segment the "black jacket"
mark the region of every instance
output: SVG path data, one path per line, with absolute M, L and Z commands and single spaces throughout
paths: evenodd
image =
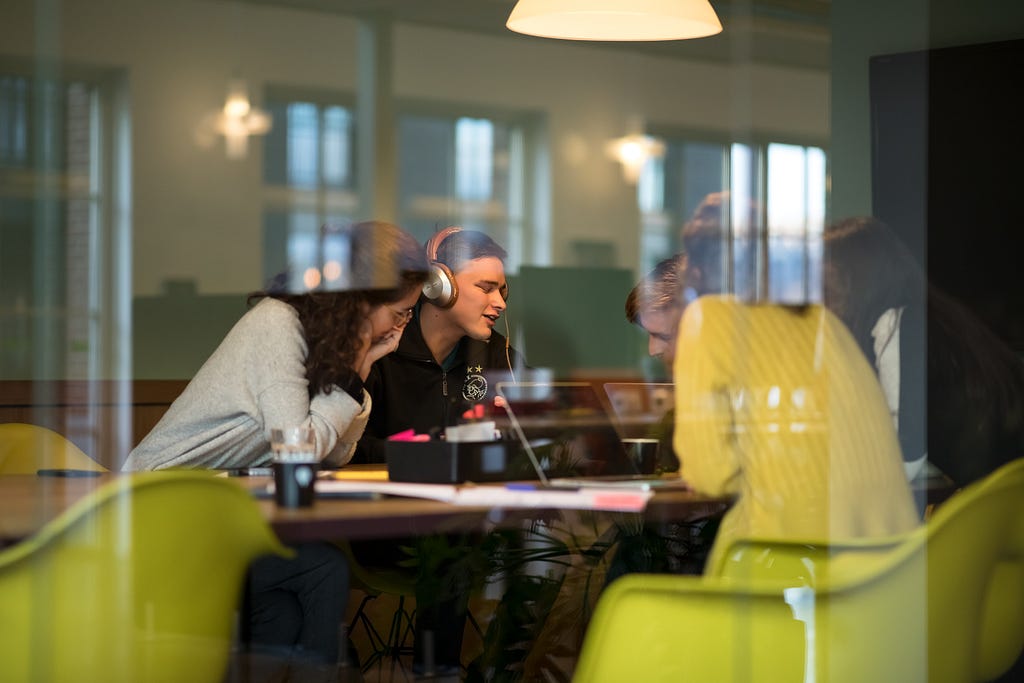
M 429 433 L 457 423 L 464 412 L 476 404 L 483 403 L 489 407 L 493 403 L 497 382 L 510 380 L 510 361 L 514 369 L 523 367 L 522 357 L 513 349 L 506 350 L 506 337 L 493 331 L 488 343 L 463 337 L 444 368 L 434 360 L 426 344 L 416 314 L 404 331 L 397 350 L 377 361 L 368 375 L 365 386 L 373 400 L 369 420 L 352 462 L 385 463 L 384 441 L 388 436 L 412 428 L 417 433 Z

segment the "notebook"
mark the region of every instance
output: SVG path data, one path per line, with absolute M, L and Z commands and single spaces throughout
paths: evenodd
M 510 427 L 542 485 L 556 487 L 623 487 L 647 489 L 658 486 L 681 485 L 677 478 L 662 478 L 655 475 L 641 473 L 626 449 L 609 413 L 592 386 L 587 383 L 563 382 L 498 383 L 497 393 L 503 400 Z

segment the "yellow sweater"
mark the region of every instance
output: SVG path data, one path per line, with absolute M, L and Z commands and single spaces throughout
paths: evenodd
M 919 522 L 904 472 L 897 437 L 877 378 L 848 331 L 833 315 L 819 305 L 800 308 L 738 303 L 734 298 L 705 296 L 689 305 L 681 321 L 675 365 L 676 405 L 675 449 L 682 463 L 681 474 L 696 490 L 714 495 L 737 495 L 736 503 L 725 515 L 707 567 L 715 567 L 730 541 L 738 537 L 836 539 L 887 535 L 911 529 Z

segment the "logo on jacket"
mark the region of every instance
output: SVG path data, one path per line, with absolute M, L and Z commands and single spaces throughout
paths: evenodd
M 480 374 L 467 375 L 462 391 L 462 395 L 465 400 L 471 402 L 478 402 L 482 400 L 487 396 L 488 388 L 488 383 L 485 377 Z M 483 370 L 479 365 L 468 369 L 478 373 Z

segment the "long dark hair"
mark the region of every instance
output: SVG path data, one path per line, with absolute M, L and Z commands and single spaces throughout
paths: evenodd
M 998 456 L 1017 457 L 1024 450 L 1024 362 L 967 308 L 930 283 L 913 255 L 888 226 L 872 217 L 848 218 L 828 227 L 824 234 L 825 274 L 825 302 L 848 327 L 871 363 L 876 362 L 872 330 L 879 317 L 888 309 L 906 307 L 924 312 L 924 323 L 928 398 L 956 408 L 928 417 L 928 455 L 960 450 L 971 461 L 963 465 L 968 476 L 977 477 L 985 460 Z M 911 357 L 900 362 L 921 362 Z
M 297 311 L 308 349 L 306 360 L 306 376 L 310 398 L 320 393 L 330 393 L 334 388 L 347 382 L 357 356 L 360 332 L 369 312 L 378 306 L 398 301 L 422 286 L 427 277 L 427 264 L 424 252 L 414 237 L 395 225 L 377 221 L 368 221 L 353 225 L 344 232 L 350 244 L 349 270 L 346 274 L 346 289 L 342 291 L 316 291 L 300 293 L 276 291 L 253 292 L 247 299 L 250 306 L 264 298 L 274 298 L 289 304 Z

